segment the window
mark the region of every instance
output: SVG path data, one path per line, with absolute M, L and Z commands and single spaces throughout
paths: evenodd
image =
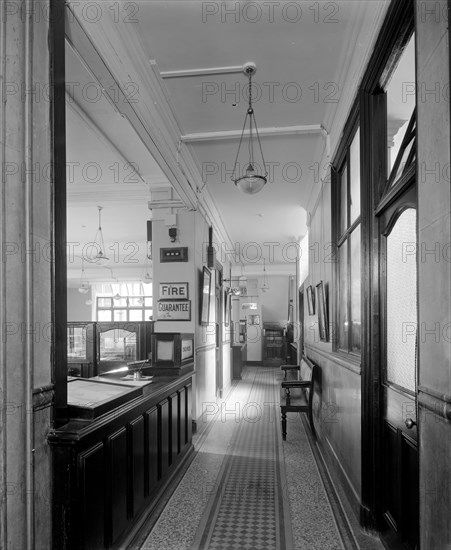
M 361 348 L 361 270 L 360 266 L 361 250 L 360 199 L 360 132 L 358 128 L 353 135 L 348 146 L 344 150 L 336 175 L 335 210 L 335 232 L 338 264 L 336 274 L 337 283 L 336 338 L 336 349 L 349 353 L 360 354 Z
M 96 317 L 97 321 L 102 322 L 121 321 L 125 322 L 132 321 L 148 321 L 152 319 L 153 312 L 152 307 L 152 285 L 140 283 L 124 283 L 116 285 L 106 284 L 97 285 L 96 289 Z
M 416 149 L 415 144 L 416 126 L 415 61 L 415 36 L 413 32 L 397 62 L 396 67 L 390 75 L 387 83 L 383 86 L 385 90 L 387 99 L 386 115 L 387 135 L 387 181 L 385 192 L 393 188 L 415 169 L 415 155 Z

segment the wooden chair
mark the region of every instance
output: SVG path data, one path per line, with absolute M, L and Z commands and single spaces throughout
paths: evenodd
M 313 422 L 312 408 L 313 392 L 313 382 L 317 377 L 319 367 L 311 363 L 307 358 L 303 357 L 301 365 L 281 365 L 280 369 L 284 371 L 284 379 L 281 384 L 280 391 L 280 401 L 282 432 L 282 438 L 286 441 L 287 427 L 287 423 L 286 416 L 288 412 L 304 412 L 308 415 L 311 431 L 315 436 L 315 430 Z

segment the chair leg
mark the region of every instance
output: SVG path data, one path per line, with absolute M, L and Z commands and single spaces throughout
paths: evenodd
M 286 440 L 287 430 L 286 412 L 283 409 L 281 414 L 282 418 L 281 422 L 282 424 L 282 436 L 283 440 Z

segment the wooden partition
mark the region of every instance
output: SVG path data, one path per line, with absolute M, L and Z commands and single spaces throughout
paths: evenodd
M 152 508 L 159 490 L 170 479 L 185 454 L 191 450 L 192 421 L 191 408 L 192 374 L 183 377 L 160 379 L 139 397 L 93 420 L 72 419 L 69 423 L 50 433 L 49 442 L 53 449 L 54 465 L 54 506 L 53 549 L 98 549 L 119 547 L 122 539 L 132 528 L 140 517 Z

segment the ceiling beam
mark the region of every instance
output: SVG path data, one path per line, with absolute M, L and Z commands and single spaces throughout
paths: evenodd
M 124 165 L 130 166 L 133 172 L 143 184 L 147 184 L 147 182 L 141 174 L 134 168 L 135 164 L 130 162 L 116 146 L 109 137 L 92 119 L 68 92 L 66 92 L 66 104 L 70 109 L 97 137 L 101 141 L 110 148 L 113 153 L 118 156 L 118 157 Z
M 272 136 L 290 135 L 313 134 L 320 133 L 327 136 L 327 133 L 322 125 L 319 124 L 315 125 L 300 125 L 284 127 L 270 127 L 258 129 L 259 137 Z M 186 134 L 181 136 L 181 141 L 186 143 L 195 142 L 221 140 L 241 138 L 242 130 L 232 130 L 230 131 L 206 132 Z M 248 136 L 250 131 L 246 130 L 245 129 L 244 136 Z
M 160 72 L 160 76 L 165 79 L 172 78 L 203 76 L 223 74 L 232 74 L 243 73 L 244 69 L 243 65 L 239 66 L 219 67 L 210 68 L 192 69 L 184 70 L 162 71 Z

